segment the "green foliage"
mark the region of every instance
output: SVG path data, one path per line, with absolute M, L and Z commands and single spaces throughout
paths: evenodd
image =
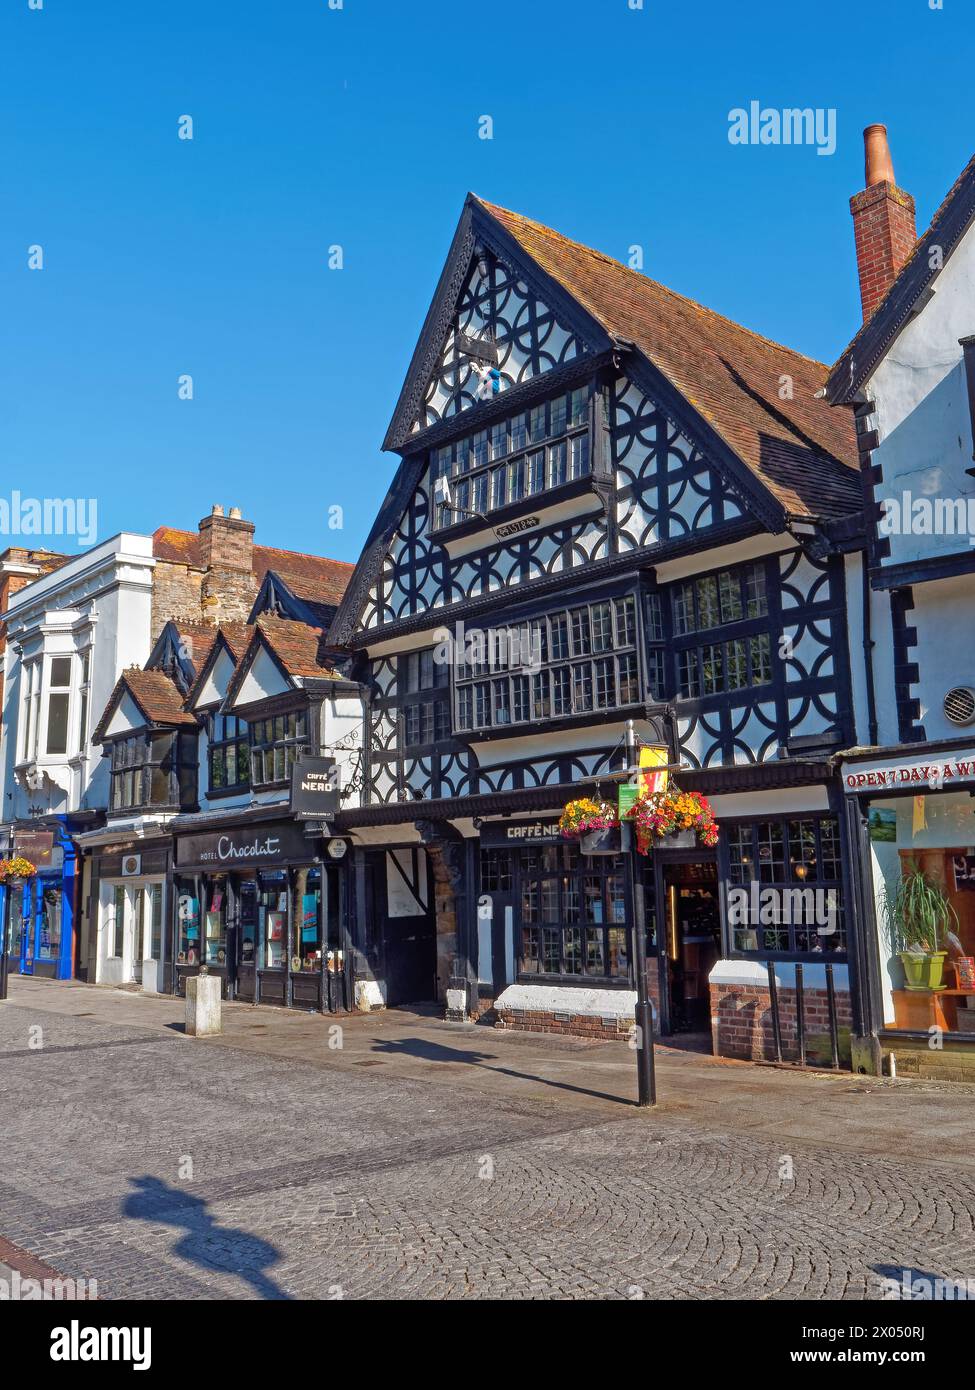
M 889 884 L 885 884 L 881 896 L 881 909 L 890 945 L 892 951 L 925 952 L 929 953 L 943 950 L 945 932 L 958 922 L 957 914 L 943 889 L 929 879 L 923 871 L 912 865 L 901 876 L 892 893 Z

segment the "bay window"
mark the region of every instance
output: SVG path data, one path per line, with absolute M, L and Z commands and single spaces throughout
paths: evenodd
M 251 783 L 255 787 L 283 784 L 290 778 L 292 768 L 302 754 L 308 752 L 308 717 L 305 709 L 254 721 L 249 726 L 251 766 Z

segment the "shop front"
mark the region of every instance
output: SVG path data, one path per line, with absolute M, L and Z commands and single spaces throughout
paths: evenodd
M 253 1003 L 331 1012 L 350 1008 L 342 931 L 344 908 L 344 838 L 322 838 L 317 827 L 311 835 L 295 820 L 247 818 L 215 828 L 176 829 L 172 926 L 175 993 L 185 994 L 186 979 L 204 967 L 221 979 L 223 996 Z
M 858 841 L 874 1028 L 880 1043 L 880 1062 L 886 1071 L 975 1080 L 975 747 L 952 742 L 917 750 L 895 749 L 881 759 L 875 756 L 850 759 L 842 765 L 842 781 Z
M 169 883 L 172 860 L 172 840 L 168 835 L 125 842 L 92 843 L 92 839 L 105 838 L 103 832 L 93 837 L 82 837 L 83 847 L 90 852 L 89 895 L 95 910 L 94 931 L 88 933 L 87 978 L 100 984 L 140 986 L 144 993 L 166 993 L 172 988 L 172 954 L 167 948 L 166 931 L 171 894 Z
M 60 818 L 28 829 L 13 828 L 9 838 L 9 855 L 26 858 L 35 868 L 36 874 L 21 881 L 12 881 L 5 886 L 3 908 L 7 946 L 7 968 L 9 973 L 61 979 L 70 979 L 73 972 L 73 937 L 76 852 L 66 826 Z

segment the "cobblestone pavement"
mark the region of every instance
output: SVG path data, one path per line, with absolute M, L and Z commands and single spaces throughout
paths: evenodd
M 30 1046 L 39 1011 L 8 1001 L 0 1012 L 0 1235 L 70 1276 L 96 1278 L 102 1297 L 361 1298 L 877 1298 L 884 1292 L 880 1276 L 906 1268 L 953 1279 L 975 1277 L 975 1171 L 933 1160 L 893 1159 L 827 1144 L 778 1140 L 666 1111 L 644 1114 L 615 1104 L 598 1113 L 562 1095 L 549 1101 L 466 1091 L 453 1085 L 354 1066 L 330 1069 L 97 1019 L 46 1012 L 42 1048 Z

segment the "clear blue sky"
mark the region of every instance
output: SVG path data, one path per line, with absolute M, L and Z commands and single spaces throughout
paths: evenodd
M 265 543 L 355 559 L 396 463 L 379 447 L 468 188 L 623 259 L 632 242 L 646 246 L 646 273 L 759 331 L 830 361 L 859 323 L 848 197 L 863 185 L 861 127 L 887 122 L 898 181 L 915 195 L 922 227 L 975 148 L 971 102 L 975 9 L 970 0 L 853 0 L 645 0 L 641 11 L 624 0 L 494 0 L 485 6 L 446 0 L 349 0 L 337 11 L 324 0 L 42 0 L 4 0 L 0 22 L 2 357 L 0 361 L 0 495 L 95 496 L 101 536 L 168 523 L 193 528 L 214 502 L 240 506 Z M 831 158 L 806 147 L 733 147 L 728 140 L 728 112 L 755 99 L 767 106 L 835 107 L 839 145 Z M 44 271 L 27 270 L 27 247 L 44 246 Z M 176 398 L 180 374 L 194 376 L 194 401 Z M 345 269 L 327 270 L 328 246 L 343 245 Z M 479 115 L 494 117 L 494 141 L 477 139 Z M 193 117 L 194 141 L 177 139 L 178 117 Z M 328 507 L 344 507 L 344 529 L 328 530 Z

